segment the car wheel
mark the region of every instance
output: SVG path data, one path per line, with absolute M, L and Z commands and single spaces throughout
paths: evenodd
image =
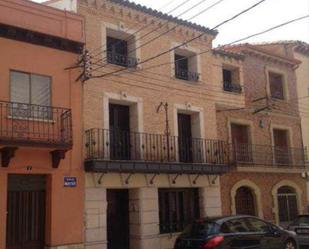
M 285 245 L 285 249 L 296 249 L 296 247 L 295 242 L 290 240 L 291 241 L 287 241 Z

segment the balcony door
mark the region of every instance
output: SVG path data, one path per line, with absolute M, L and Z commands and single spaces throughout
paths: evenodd
M 289 146 L 288 131 L 286 130 L 274 129 L 273 132 L 274 146 L 275 160 L 276 164 L 287 165 L 289 164 L 291 160 L 289 150 Z
M 178 137 L 179 157 L 179 161 L 182 162 L 191 162 L 193 161 L 192 148 L 192 132 L 191 119 L 191 115 L 185 114 L 180 114 L 179 112 L 178 117 Z
M 110 136 L 110 158 L 114 160 L 126 160 L 130 159 L 130 110 L 129 106 L 122 105 L 116 104 L 109 104 L 109 114 Z
M 8 179 L 7 213 L 6 249 L 44 249 L 45 243 L 45 208 L 46 210 L 45 202 L 45 177 L 38 175 L 10 175 Z
M 234 154 L 236 161 L 241 162 L 252 162 L 252 152 L 249 134 L 250 129 L 249 126 L 245 125 L 235 124 L 231 124 L 231 128 L 232 142 L 234 150 Z
M 189 63 L 188 58 L 184 57 L 186 56 L 180 56 L 182 55 L 175 54 L 175 72 L 176 78 L 183 79 L 183 80 L 187 80 L 189 79 L 188 72 Z

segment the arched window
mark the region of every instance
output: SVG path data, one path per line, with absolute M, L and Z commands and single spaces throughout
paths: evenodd
M 279 222 L 289 222 L 293 220 L 297 217 L 298 213 L 297 196 L 295 189 L 291 187 L 287 186 L 283 186 L 279 188 L 277 192 L 278 204 L 279 218 Z
M 243 187 L 238 188 L 236 194 L 235 198 L 236 210 L 236 214 L 251 215 L 256 216 L 256 210 L 255 205 L 256 201 L 255 200 L 255 196 L 251 188 L 243 186 Z

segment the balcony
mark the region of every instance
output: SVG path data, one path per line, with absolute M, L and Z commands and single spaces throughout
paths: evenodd
M 307 153 L 306 149 L 302 148 L 296 148 L 278 147 L 263 145 L 238 144 L 231 146 L 231 158 L 233 162 L 237 164 L 237 166 L 247 166 L 251 167 L 261 166 L 281 168 L 305 168 L 308 162 Z
M 134 173 L 152 173 L 156 174 L 163 173 L 179 174 L 183 173 L 190 174 L 222 174 L 228 171 L 228 165 L 229 159 L 228 155 L 229 147 L 224 141 L 201 139 L 190 139 L 190 141 L 177 137 L 158 134 L 138 133 L 115 130 L 95 129 L 86 130 L 86 153 L 85 170 L 89 172 L 111 172 Z
M 181 69 L 177 69 L 176 67 L 175 72 L 175 76 L 178 80 L 179 79 L 190 81 L 195 81 L 195 82 L 199 80 L 199 73 L 192 72 L 185 70 Z
M 0 146 L 21 146 L 42 147 L 46 147 L 62 149 L 70 149 L 72 146 L 72 117 L 70 109 L 46 106 L 42 106 L 29 104 L 0 101 Z
M 229 82 L 225 82 L 224 81 L 223 86 L 224 91 L 232 92 L 236 93 L 240 93 L 242 92 L 242 88 L 240 84 L 237 84 Z
M 123 54 L 119 54 L 114 52 L 109 52 L 108 50 L 107 55 L 107 61 L 109 64 L 120 65 L 118 66 L 129 67 L 136 67 L 136 66 L 138 63 L 137 59 L 133 57 L 129 57 L 129 56 Z

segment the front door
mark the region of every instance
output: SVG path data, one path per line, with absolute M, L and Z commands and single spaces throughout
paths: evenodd
M 180 114 L 179 112 L 178 117 L 178 134 L 179 158 L 180 162 L 192 162 L 193 157 L 192 156 L 192 143 L 191 122 L 191 115 L 185 114 Z
M 108 249 L 129 249 L 129 217 L 128 194 L 128 190 L 123 190 L 107 189 L 107 200 L 108 204 L 107 209 L 107 231 Z
M 7 212 L 6 249 L 43 249 L 45 245 L 45 177 L 40 175 L 35 176 L 31 175 L 9 175 L 8 182 Z
M 129 119 L 130 115 L 129 106 L 114 104 L 110 104 L 109 107 L 110 142 L 110 155 L 111 159 L 116 160 L 126 160 L 130 159 L 130 130 Z

